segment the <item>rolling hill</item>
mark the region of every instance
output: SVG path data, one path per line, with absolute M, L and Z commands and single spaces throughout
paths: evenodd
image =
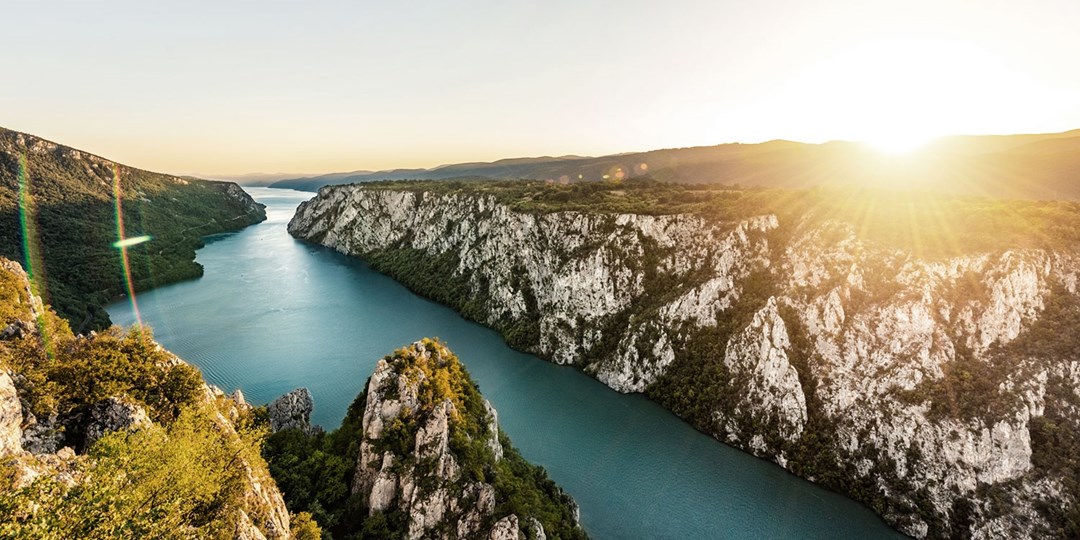
M 860 143 L 837 141 L 815 144 L 778 140 L 755 144 L 724 144 L 715 146 L 668 149 L 594 157 L 571 156 L 506 159 L 488 163 L 468 163 L 445 165 L 429 169 L 399 169 L 373 172 L 361 171 L 275 181 L 271 187 L 316 191 L 321 186 L 388 180 L 421 179 L 441 180 L 474 177 L 497 179 L 526 179 L 572 182 L 641 177 L 680 183 L 737 185 L 748 187 L 802 188 L 825 185 L 926 190 L 1006 198 L 1045 199 L 1080 199 L 1080 129 L 1063 133 L 992 136 L 951 136 L 935 140 L 907 155 L 886 155 Z

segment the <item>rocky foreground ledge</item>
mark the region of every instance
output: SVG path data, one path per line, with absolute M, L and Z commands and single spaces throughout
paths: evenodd
M 18 264 L 0 258 L 0 538 L 233 538 L 239 540 L 290 539 L 290 513 L 255 445 L 253 409 L 238 392 L 230 396 L 203 381 L 198 371 L 161 347 L 145 332 L 114 329 L 88 336 L 74 336 L 63 321 L 31 291 L 29 280 Z

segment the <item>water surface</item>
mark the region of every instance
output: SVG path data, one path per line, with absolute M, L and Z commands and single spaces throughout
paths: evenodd
M 210 237 L 196 258 L 206 268 L 203 278 L 139 294 L 138 303 L 144 321 L 153 326 L 157 339 L 176 354 L 200 367 L 208 380 L 229 392 L 240 387 L 250 402 L 262 404 L 300 385 L 310 388 L 316 402 L 313 421 L 328 428 L 336 427 L 379 359 L 398 347 L 425 337 L 440 337 L 460 358 L 498 411 L 500 424 L 527 459 L 540 465 L 579 502 L 585 530 L 598 539 L 663 538 L 785 539 L 902 538 L 865 507 L 707 437 L 640 395 L 621 395 L 572 368 L 558 366 L 510 349 L 496 332 L 462 319 L 454 311 L 419 297 L 355 259 L 291 238 L 285 228 L 296 206 L 313 194 L 288 190 L 246 188 L 258 200 L 267 205 L 268 221 L 241 231 Z M 125 301 L 107 306 L 114 323 L 125 325 L 135 322 L 131 305 Z

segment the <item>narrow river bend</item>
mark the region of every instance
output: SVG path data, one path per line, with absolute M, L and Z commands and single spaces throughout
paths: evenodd
M 584 529 L 597 539 L 657 538 L 790 539 L 903 538 L 865 507 L 703 435 L 641 395 L 622 395 L 572 368 L 558 366 L 509 348 L 495 331 L 465 320 L 449 309 L 422 298 L 355 259 L 291 238 L 285 228 L 296 206 L 312 193 L 262 188 L 246 188 L 258 200 L 267 205 L 268 220 L 239 232 L 211 237 L 196 258 L 206 268 L 203 278 L 139 294 L 138 303 L 143 318 L 163 345 L 201 369 L 208 380 L 229 392 L 240 387 L 250 402 L 262 404 L 298 386 L 308 386 L 315 398 L 314 422 L 333 430 L 382 355 L 423 337 L 440 337 L 461 359 L 498 412 L 500 424 L 527 459 L 540 465 L 579 502 Z M 131 303 L 122 300 L 107 307 L 114 322 L 124 326 L 135 322 Z

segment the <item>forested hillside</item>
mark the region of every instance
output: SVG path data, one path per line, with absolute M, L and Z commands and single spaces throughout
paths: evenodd
M 101 306 L 127 290 L 121 251 L 113 246 L 120 238 L 121 218 L 125 239 L 148 235 L 151 240 L 128 249 L 132 283 L 136 291 L 202 275 L 202 267 L 193 261 L 202 236 L 239 229 L 265 219 L 264 209 L 235 184 L 188 179 L 136 169 L 30 135 L 0 128 L 0 255 L 22 262 L 28 269 L 40 293 L 77 332 L 108 327 L 109 317 Z

